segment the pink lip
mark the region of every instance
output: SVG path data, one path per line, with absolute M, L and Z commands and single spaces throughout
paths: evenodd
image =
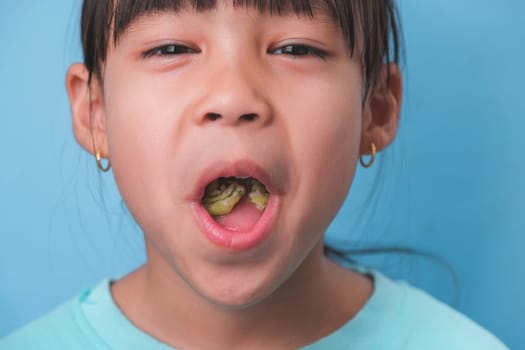
M 263 214 L 256 224 L 250 230 L 240 231 L 231 231 L 227 230 L 221 226 L 212 218 L 204 207 L 200 203 L 192 202 L 192 208 L 197 222 L 201 230 L 208 239 L 216 245 L 225 248 L 242 251 L 250 249 L 262 243 L 266 237 L 270 234 L 272 226 L 276 219 L 279 207 L 279 198 L 276 196 L 270 196 L 268 204 Z
M 263 169 L 250 161 L 239 161 L 234 163 L 217 163 L 208 168 L 198 182 L 191 205 L 195 217 L 199 227 L 203 233 L 211 242 L 220 247 L 241 251 L 248 250 L 260 244 L 269 236 L 272 227 L 277 217 L 280 205 L 280 197 L 269 177 Z M 228 176 L 243 177 L 252 177 L 256 178 L 266 186 L 270 193 L 269 201 L 261 217 L 254 226 L 250 230 L 232 231 L 228 230 L 218 224 L 209 214 L 206 209 L 202 206 L 201 201 L 205 186 L 219 177 L 230 177 Z

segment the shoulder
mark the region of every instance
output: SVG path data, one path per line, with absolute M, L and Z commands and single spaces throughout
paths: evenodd
M 0 340 L 0 349 L 9 349 L 11 350 L 26 349 L 106 349 L 103 345 L 98 343 L 92 335 L 92 331 L 80 312 L 80 304 L 91 291 L 87 290 L 74 298 L 66 302 L 47 314 L 23 327 L 4 338 Z
M 507 348 L 503 343 L 487 330 L 454 309 L 426 293 L 403 282 L 394 282 L 387 279 L 385 283 L 391 284 L 391 288 L 401 289 L 404 299 L 400 307 L 399 318 L 399 323 L 405 329 L 398 329 L 404 333 L 404 340 L 410 349 L 450 349 L 503 350 Z
M 376 271 L 361 271 L 374 279 L 374 292 L 365 305 L 355 317 L 337 331 L 305 348 L 310 350 L 325 349 L 365 349 L 388 350 L 439 350 L 443 349 L 452 350 L 504 350 L 508 349 L 505 345 L 489 332 L 452 308 L 432 297 L 423 291 L 413 287 L 406 283 L 393 281 Z

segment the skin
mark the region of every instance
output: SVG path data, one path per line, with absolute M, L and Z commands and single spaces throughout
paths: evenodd
M 68 71 L 66 83 L 71 103 L 75 137 L 90 154 L 100 149 L 103 155 L 110 158 L 117 183 L 128 208 L 144 232 L 148 259 L 146 264 L 112 285 L 112 293 L 117 305 L 137 327 L 172 346 L 195 349 L 261 348 L 283 349 L 297 348 L 327 335 L 351 319 L 363 306 L 373 290 L 373 284 L 369 279 L 331 263 L 322 254 L 324 232 L 345 199 L 351 184 L 359 155 L 369 153 L 372 140 L 380 151 L 393 140 L 397 129 L 401 99 L 401 76 L 396 66 L 391 66 L 390 85 L 382 83 L 370 94 L 363 105 L 363 83 L 359 58 L 350 57 L 338 27 L 320 13 L 315 19 L 300 19 L 296 16 L 271 16 L 223 4 L 211 12 L 183 12 L 144 17 L 134 23 L 123 35 L 117 46 L 109 46 L 103 73 L 103 86 L 95 80 L 88 86 L 88 73 L 82 64 L 75 64 Z M 277 219 L 264 243 L 248 251 L 236 252 L 215 246 L 199 231 L 190 207 L 192 187 L 208 166 L 218 161 L 233 162 L 246 159 L 254 161 L 268 172 L 279 191 L 281 204 Z M 156 54 L 144 59 L 143 52 L 174 42 L 196 49 L 190 53 L 169 56 Z M 279 49 L 292 44 L 310 46 L 328 52 L 325 60 L 313 55 L 290 55 Z

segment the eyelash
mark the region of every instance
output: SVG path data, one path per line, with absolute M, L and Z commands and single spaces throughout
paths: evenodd
M 186 54 L 193 54 L 198 53 L 201 51 L 185 45 L 175 44 L 168 44 L 148 50 L 143 53 L 143 58 L 150 58 L 154 56 L 174 56 Z
M 285 54 L 291 56 L 295 58 L 306 56 L 310 56 L 319 58 L 323 60 L 327 60 L 328 54 L 326 51 L 310 46 L 302 44 L 288 44 L 269 51 L 270 53 L 277 54 L 275 53 L 281 54 Z
M 327 60 L 328 54 L 326 51 L 310 46 L 302 44 L 289 44 L 267 51 L 271 54 L 287 55 L 296 58 L 307 56 L 319 58 L 323 60 Z M 169 44 L 148 50 L 143 53 L 143 58 L 150 58 L 154 56 L 174 56 L 186 54 L 193 54 L 198 53 L 201 51 L 185 45 L 175 44 Z

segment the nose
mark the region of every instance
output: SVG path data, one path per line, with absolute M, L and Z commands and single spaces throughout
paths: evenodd
M 267 87 L 264 83 L 264 77 L 258 74 L 255 69 L 251 69 L 247 67 L 229 65 L 228 67 L 223 66 L 214 74 L 208 75 L 207 82 L 203 88 L 203 93 L 197 113 L 197 122 L 202 125 L 206 125 L 213 124 L 227 126 L 239 126 L 243 125 L 264 126 L 271 122 L 273 118 L 272 113 L 272 108 L 268 97 L 266 93 Z

